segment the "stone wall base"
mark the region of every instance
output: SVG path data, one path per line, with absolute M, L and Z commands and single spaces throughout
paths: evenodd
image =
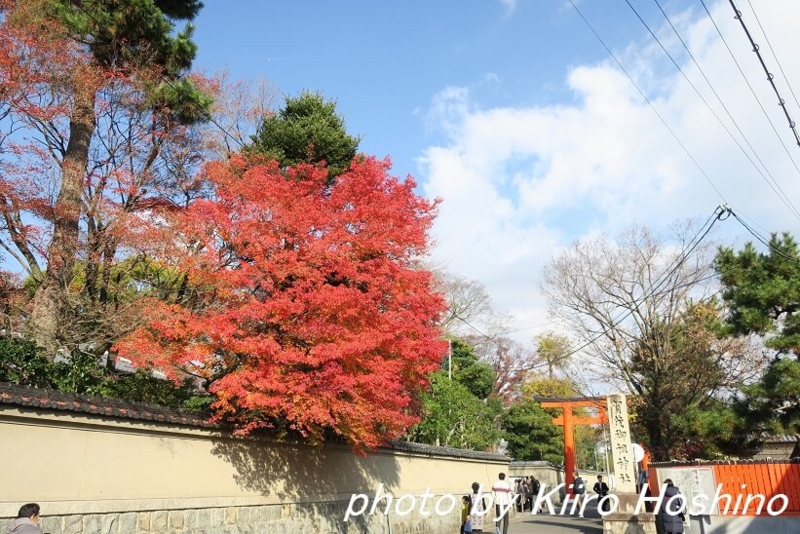
M 434 513 L 424 517 L 417 510 L 400 517 L 392 509 L 388 515 L 384 515 L 382 506 L 373 516 L 367 513 L 343 521 L 349 502 L 330 502 L 325 503 L 294 504 L 214 508 L 55 516 L 46 516 L 46 510 L 42 511 L 42 531 L 51 534 L 305 534 L 309 533 L 328 534 L 388 534 L 401 532 L 405 534 L 448 534 L 458 531 L 460 524 L 458 509 L 445 516 L 440 516 Z M 0 520 L 0 532 L 4 532 L 8 518 Z
M 636 509 L 639 499 L 639 495 L 623 493 L 624 494 L 615 494 L 618 502 L 612 513 L 607 514 L 603 518 L 603 530 L 604 534 L 657 534 L 655 514 L 644 512 L 636 514 Z

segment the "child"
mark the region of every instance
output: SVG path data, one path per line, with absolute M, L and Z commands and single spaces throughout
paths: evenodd
M 471 499 L 469 495 L 465 495 L 462 497 L 461 514 L 461 527 L 460 534 L 471 533 L 471 524 L 468 526 L 470 510 L 472 505 Z

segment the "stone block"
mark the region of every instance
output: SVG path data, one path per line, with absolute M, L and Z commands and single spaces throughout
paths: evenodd
M 197 528 L 197 510 L 185 510 L 185 529 L 190 530 Z
M 196 527 L 202 528 L 206 528 L 211 526 L 212 520 L 212 509 L 201 509 L 197 511 Z
M 257 509 L 258 518 L 258 522 L 265 523 L 271 522 L 273 519 L 271 516 L 271 511 L 276 507 L 268 506 L 259 506 Z
M 225 524 L 236 524 L 238 520 L 238 509 L 236 508 L 230 507 L 225 509 Z
M 185 512 L 180 510 L 177 511 L 170 511 L 168 514 L 168 525 L 170 529 L 179 530 L 183 530 L 186 523 Z
M 82 534 L 102 534 L 101 529 L 101 517 L 97 515 L 89 515 L 83 516 L 82 525 Z
M 124 513 L 119 516 L 118 530 L 121 534 L 125 534 L 132 533 L 137 531 L 137 514 L 133 513 Z
M 211 526 L 216 527 L 220 532 L 225 524 L 225 509 L 215 508 L 211 510 Z
M 100 534 L 119 534 L 118 526 L 119 528 L 119 514 L 105 514 L 100 516 Z
M 655 515 L 645 513 L 637 515 L 632 515 L 628 513 L 610 513 L 603 518 L 603 530 L 604 534 L 656 534 Z
M 150 513 L 146 512 L 138 513 L 137 522 L 137 527 L 139 531 L 144 532 L 151 532 L 151 518 Z
M 62 517 L 56 516 L 53 517 L 43 516 L 41 525 L 44 532 L 48 532 L 50 534 L 63 534 L 62 523 L 63 525 Z M 5 523 L 4 521 L 0 521 L 0 525 L 4 527 Z
M 160 533 L 168 529 L 168 513 L 165 511 L 157 511 L 152 514 L 151 523 L 151 529 L 152 531 Z
M 64 534 L 83 534 L 83 525 L 82 516 L 75 516 L 68 516 L 64 518 L 64 526 L 63 530 Z

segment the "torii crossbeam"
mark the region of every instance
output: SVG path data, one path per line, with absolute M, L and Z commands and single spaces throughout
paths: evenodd
M 574 425 L 582 425 L 603 424 L 607 423 L 606 402 L 605 397 L 583 397 L 565 398 L 533 397 L 534 401 L 539 402 L 543 408 L 554 408 L 562 410 L 562 414 L 552 420 L 553 424 L 564 427 L 565 474 L 566 490 L 568 494 L 573 494 L 572 485 L 574 481 L 575 463 Z M 598 410 L 598 415 L 587 417 L 576 416 L 572 411 L 576 408 L 592 408 Z

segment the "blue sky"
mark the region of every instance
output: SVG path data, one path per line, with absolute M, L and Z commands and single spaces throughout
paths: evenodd
M 485 284 L 498 311 L 511 314 L 520 342 L 551 326 L 538 286 L 543 265 L 571 241 L 600 233 L 616 234 L 631 224 L 642 223 L 661 231 L 678 218 L 706 219 L 723 200 L 767 230 L 800 231 L 800 221 L 770 188 L 646 31 L 624 0 L 581 0 L 576 2 L 718 189 L 719 196 L 580 19 L 568 0 L 250 1 L 225 2 L 209 0 L 195 23 L 199 52 L 195 66 L 207 72 L 227 70 L 233 79 L 267 79 L 281 94 L 295 95 L 306 88 L 336 100 L 350 133 L 363 136 L 361 150 L 379 156 L 392 156 L 395 175 L 414 175 L 422 195 L 444 199 L 434 231 L 436 261 L 452 271 Z M 777 182 L 795 204 L 800 206 L 800 151 L 727 1 L 705 1 L 787 148 L 783 148 L 699 2 L 660 0 L 707 77 Z M 785 80 L 800 86 L 800 60 L 795 29 L 800 25 L 800 2 L 760 0 L 752 3 L 787 76 L 781 76 L 773 56 L 766 56 L 795 120 L 800 121 L 800 111 Z M 735 129 L 652 0 L 631 0 L 713 109 L 737 136 Z M 737 2 L 765 54 L 768 49 L 747 0 Z M 735 222 L 726 222 L 718 237 L 742 242 L 749 238 Z

